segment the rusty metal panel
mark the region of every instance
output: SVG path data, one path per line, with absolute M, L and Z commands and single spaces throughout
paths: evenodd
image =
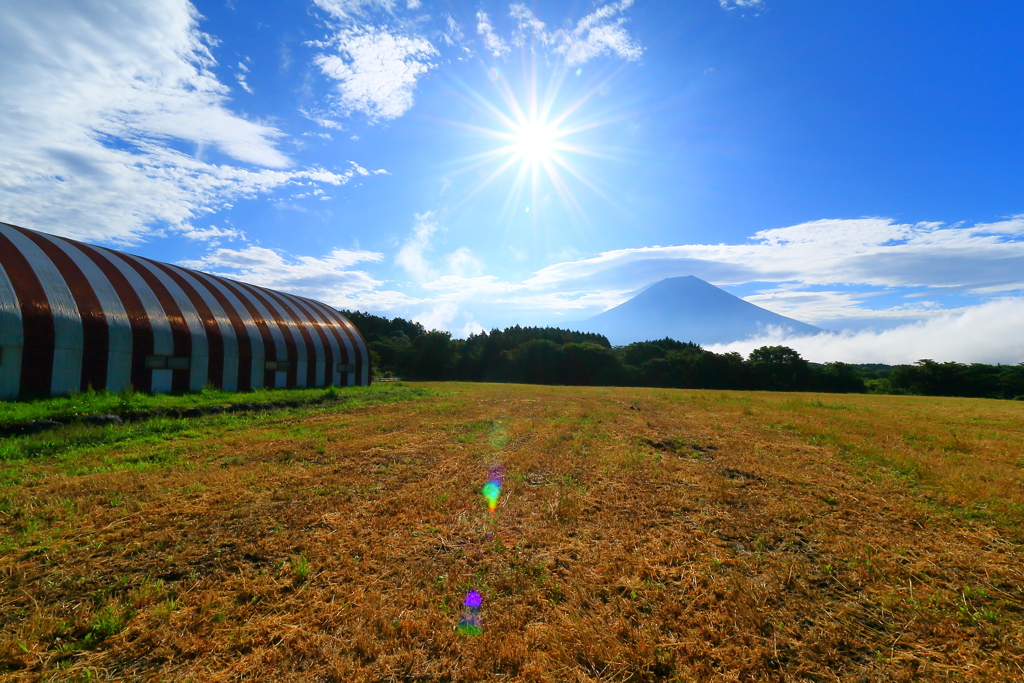
M 340 386 L 349 386 L 355 383 L 355 373 L 341 373 L 338 369 L 338 365 L 343 363 L 347 364 L 356 362 L 356 354 L 350 337 L 343 328 L 337 324 L 333 310 L 321 303 L 313 300 L 305 299 L 306 303 L 315 310 L 327 321 L 332 333 L 340 342 L 344 350 L 338 357 L 333 365 L 332 372 L 334 378 L 333 382 Z
M 306 382 L 308 355 L 308 348 L 296 323 L 276 298 L 266 290 L 250 285 L 246 286 L 263 301 L 265 305 L 282 327 L 283 333 L 287 334 L 286 341 L 294 352 L 294 357 L 290 357 L 289 360 L 294 360 L 293 369 L 287 373 L 288 377 L 286 386 L 304 386 Z
M 256 388 L 264 386 L 263 360 L 270 353 L 276 353 L 273 349 L 274 341 L 266 323 L 262 320 L 258 323 L 249 309 L 233 290 L 227 287 L 224 280 L 205 273 L 195 272 L 194 275 L 208 286 L 209 291 L 222 301 L 222 306 L 226 305 L 232 309 L 235 314 L 229 319 L 235 327 L 241 324 L 245 337 L 239 337 L 240 349 L 248 344 L 250 349 L 248 359 L 240 352 L 238 384 Z
M 179 285 L 160 268 L 155 266 L 146 259 L 134 256 L 126 255 L 131 259 L 150 272 L 161 284 L 175 301 L 189 332 L 191 342 L 190 355 L 191 361 L 190 365 L 188 387 L 192 391 L 200 391 L 208 384 L 209 346 L 205 327 L 195 306 Z M 177 349 L 175 355 L 182 355 Z
M 339 364 L 347 358 L 348 353 L 345 347 L 345 337 L 311 300 L 292 296 L 293 299 L 306 308 L 317 322 L 322 332 L 329 341 L 330 353 L 327 359 L 327 365 L 325 369 L 325 383 L 334 386 L 343 386 L 342 376 L 338 368 Z
M 89 286 L 99 303 L 107 327 L 106 344 L 106 378 L 102 385 L 109 391 L 117 392 L 129 388 L 131 381 L 131 362 L 133 339 L 132 326 L 124 307 L 113 286 L 96 264 L 80 249 L 77 243 L 57 237 L 38 233 L 67 255 L 83 274 Z
M 26 236 L 17 230 L 10 230 L 6 236 L 21 253 L 36 276 L 47 298 L 54 331 L 54 347 L 51 374 L 49 379 L 50 393 L 58 395 L 80 390 L 84 341 L 82 321 L 73 294 L 56 266 L 42 250 Z
M 23 332 L 21 308 L 12 284 L 4 269 L 0 266 L 0 400 L 15 400 L 19 393 L 21 362 L 21 351 L 23 344 Z
M 355 366 L 354 371 L 348 374 L 347 386 L 360 385 L 365 386 L 369 384 L 369 355 L 366 349 L 364 340 L 358 330 L 343 316 L 337 311 L 319 302 L 311 301 L 321 309 L 343 334 L 349 354 L 347 362 Z
M 120 258 L 118 253 L 104 248 L 94 247 L 97 252 L 103 257 L 124 277 L 140 300 L 153 331 L 153 342 L 150 354 L 170 356 L 174 355 L 174 343 L 170 322 L 155 293 L 136 271 Z
M 319 314 L 314 307 L 310 306 L 308 301 L 300 297 L 287 295 L 292 302 L 304 313 L 311 326 L 315 329 L 319 337 L 326 341 L 322 346 L 324 353 L 322 368 L 319 361 L 316 370 L 317 386 L 333 386 L 338 384 L 336 367 L 341 357 L 339 338 L 328 329 L 323 318 Z
M 260 287 L 261 292 L 288 322 L 288 326 L 292 333 L 296 346 L 299 351 L 299 359 L 296 365 L 295 381 L 298 386 L 315 386 L 315 365 L 318 359 L 323 358 L 324 353 L 319 337 L 314 336 L 308 326 L 308 322 L 303 312 L 294 306 L 287 295 Z
M 238 373 L 240 353 L 240 342 L 235 324 L 231 320 L 234 310 L 230 316 L 222 304 L 210 289 L 207 282 L 199 279 L 198 274 L 182 268 L 165 264 L 159 264 L 164 268 L 178 277 L 194 290 L 212 317 L 220 340 L 221 368 L 219 386 L 226 391 L 236 391 L 238 387 Z M 246 330 L 241 328 L 242 336 L 248 337 Z M 208 330 L 207 335 L 209 341 L 213 342 L 212 336 Z
M 250 311 L 254 318 L 263 323 L 263 329 L 272 337 L 275 356 L 270 356 L 270 348 L 265 347 L 268 352 L 265 359 L 254 359 L 254 370 L 260 372 L 262 385 L 274 387 L 287 385 L 287 378 L 282 382 L 279 373 L 268 371 L 260 361 L 265 360 L 287 361 L 295 359 L 296 355 L 293 341 L 290 336 L 285 336 L 282 322 L 268 310 L 252 287 L 243 283 L 229 280 L 221 280 L 225 285 L 234 292 Z

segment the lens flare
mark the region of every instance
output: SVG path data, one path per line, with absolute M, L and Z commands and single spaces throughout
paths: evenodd
M 505 468 L 499 464 L 490 467 L 489 469 L 487 482 L 482 486 L 482 494 L 487 501 L 490 512 L 495 512 L 501 493 L 501 487 L 503 483 L 505 472 Z
M 492 513 L 496 508 L 498 500 L 500 496 L 500 485 L 494 482 L 488 482 L 483 487 L 482 492 L 488 503 L 488 507 Z
M 482 606 L 482 597 L 479 592 L 472 590 L 467 593 L 464 602 L 464 611 L 460 619 L 459 625 L 457 629 L 459 633 L 469 636 L 479 636 L 482 632 L 479 613 Z
M 475 610 L 479 610 L 482 605 L 482 597 L 479 592 L 472 590 L 468 592 L 464 602 L 465 607 Z

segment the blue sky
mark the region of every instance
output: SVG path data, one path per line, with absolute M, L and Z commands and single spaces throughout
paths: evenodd
M 0 219 L 319 298 L 340 307 L 411 317 L 457 335 L 515 323 L 567 325 L 598 313 L 661 277 L 694 274 L 771 310 L 844 333 L 824 347 L 806 346 L 814 359 L 1024 361 L 1024 298 L 1023 62 L 1018 58 L 1024 6 L 1006 2 L 801 2 L 781 0 L 717 0 L 523 3 L 384 0 L 74 2 L 19 3 L 0 15 L 0 91 L 8 105 L 0 114 Z

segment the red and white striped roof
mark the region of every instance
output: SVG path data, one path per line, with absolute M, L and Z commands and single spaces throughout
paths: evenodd
M 268 386 L 369 385 L 370 364 L 365 342 L 356 327 L 337 311 L 320 302 L 0 222 L 0 400 L 62 394 L 88 389 L 118 391 L 131 387 L 139 391 L 197 391 L 209 384 L 231 391 Z

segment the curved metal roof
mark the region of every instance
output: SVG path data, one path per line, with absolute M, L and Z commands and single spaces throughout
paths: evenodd
M 0 222 L 0 399 L 71 393 L 89 388 L 119 391 L 130 386 L 139 391 L 199 391 L 209 384 L 231 391 L 268 386 L 369 385 L 370 357 L 360 333 L 346 317 L 320 302 Z

